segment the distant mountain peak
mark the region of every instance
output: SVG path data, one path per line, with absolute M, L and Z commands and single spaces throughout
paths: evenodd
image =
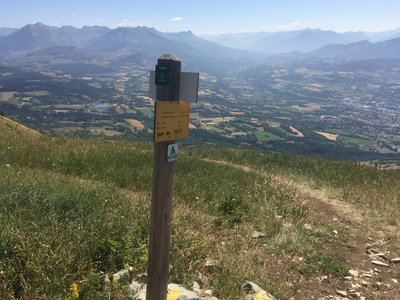
M 36 22 L 36 23 L 26 25 L 29 27 L 34 28 L 51 28 L 52 26 L 47 25 L 40 22 Z

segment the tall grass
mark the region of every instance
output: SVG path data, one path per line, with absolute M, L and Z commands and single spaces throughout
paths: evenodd
M 34 299 L 43 297 L 52 299 L 64 294 L 71 282 L 83 280 L 93 272 L 107 271 L 120 269 L 126 264 L 135 265 L 143 271 L 144 262 L 139 266 L 141 254 L 136 252 L 139 246 L 146 243 L 147 235 L 146 227 L 147 215 L 142 213 L 141 209 L 146 203 L 144 196 L 133 196 L 129 192 L 119 189 L 115 185 L 83 181 L 77 178 L 31 169 L 9 167 L 2 170 L 0 184 L 0 225 L 2 229 L 0 233 L 0 282 L 3 287 L 0 293 L 6 293 L 10 296 Z
M 298 156 L 277 154 L 267 154 L 256 151 L 233 150 L 209 148 L 207 149 L 191 149 L 189 155 L 199 157 L 204 157 L 228 161 L 234 163 L 252 167 L 265 173 L 280 174 L 302 181 L 309 183 L 313 188 L 325 187 L 332 190 L 341 200 L 355 204 L 367 210 L 390 225 L 398 226 L 400 223 L 400 211 L 392 208 L 400 206 L 400 170 L 382 170 L 360 164 L 350 162 Z
M 77 282 L 82 289 L 101 271 L 108 273 L 128 265 L 137 273 L 145 272 L 147 259 L 148 220 L 152 171 L 152 145 L 147 143 L 53 138 L 44 136 L 32 138 L 13 138 L 4 131 L 0 135 L 0 227 L 0 296 L 5 299 L 16 297 L 53 299 L 68 296 L 70 284 Z M 175 179 L 170 279 L 176 282 L 191 285 L 196 269 L 209 279 L 206 284 L 221 299 L 242 299 L 240 284 L 245 280 L 253 280 L 267 288 L 281 299 L 288 299 L 294 293 L 283 286 L 286 278 L 276 281 L 272 280 L 265 271 L 265 262 L 273 262 L 273 255 L 313 253 L 322 245 L 324 235 L 330 236 L 332 229 L 318 224 L 313 231 L 303 230 L 303 223 L 308 222 L 307 207 L 297 200 L 294 193 L 275 184 L 266 173 L 281 173 L 302 177 L 314 183 L 339 189 L 348 195 L 347 201 L 362 203 L 373 209 L 373 191 L 380 191 L 386 205 L 398 203 L 388 199 L 390 193 L 398 202 L 399 189 L 389 184 L 400 176 L 397 171 L 383 172 L 343 162 L 316 160 L 292 156 L 270 155 L 252 151 L 215 149 L 188 149 L 183 151 L 177 163 Z M 252 167 L 261 172 L 255 172 L 207 161 L 202 158 L 223 160 Z M 262 239 L 254 241 L 249 237 L 255 229 L 266 234 Z M 213 267 L 204 266 L 207 258 L 219 262 Z M 372 191 L 364 194 L 357 192 L 358 187 L 368 191 Z M 94 294 L 87 289 L 86 297 L 90 299 Z M 375 208 L 383 213 L 382 205 Z

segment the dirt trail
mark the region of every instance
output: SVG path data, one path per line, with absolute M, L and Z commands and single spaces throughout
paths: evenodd
M 314 189 L 309 184 L 283 174 L 268 174 L 246 166 L 231 163 L 226 161 L 205 159 L 205 161 L 235 168 L 248 172 L 252 172 L 270 179 L 276 185 L 293 191 L 297 199 L 309 206 L 309 218 L 314 221 L 328 224 L 337 231 L 337 236 L 327 241 L 323 246 L 323 250 L 330 253 L 337 253 L 344 257 L 347 266 L 351 271 L 351 276 L 344 278 L 340 278 L 322 274 L 315 274 L 308 278 L 302 278 L 298 281 L 299 285 L 298 295 L 294 299 L 383 299 L 400 300 L 400 264 L 391 263 L 391 259 L 399 257 L 400 253 L 392 253 L 388 241 L 400 233 L 394 229 L 381 226 L 367 217 L 368 213 L 351 204 L 338 200 L 334 192 L 324 188 Z

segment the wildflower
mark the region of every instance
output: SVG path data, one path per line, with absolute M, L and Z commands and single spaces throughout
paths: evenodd
M 79 295 L 78 284 L 74 282 L 74 283 L 71 284 L 70 290 L 72 299 L 78 299 L 79 297 Z
M 115 287 L 118 283 L 118 278 L 117 277 L 113 277 L 113 281 L 112 282 Z

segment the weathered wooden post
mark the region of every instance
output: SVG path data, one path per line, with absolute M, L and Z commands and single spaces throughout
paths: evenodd
M 168 141 L 156 142 L 156 138 L 157 132 L 155 131 L 154 157 L 153 164 L 153 181 L 149 248 L 148 275 L 146 300 L 165 300 L 167 296 L 169 261 L 170 240 L 171 232 L 172 208 L 173 189 L 175 162 L 168 162 L 167 157 L 168 146 L 173 141 Z M 156 94 L 156 101 L 179 101 L 181 62 L 173 56 L 164 55 L 158 61 L 155 74 Z M 155 116 L 155 128 L 159 125 Z

